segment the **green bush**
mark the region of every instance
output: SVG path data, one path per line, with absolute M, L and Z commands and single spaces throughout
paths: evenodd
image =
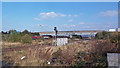
M 112 42 L 110 43 L 115 43 L 120 40 L 119 39 L 118 35 L 119 37 L 118 32 L 108 32 L 102 31 L 104 32 L 99 32 L 97 33 L 95 38 L 98 39 L 108 39 Z
M 98 32 L 95 37 L 97 39 L 107 39 L 109 35 L 109 33 L 105 31 L 101 31 L 103 32 Z
M 23 30 L 25 31 L 21 32 L 21 35 L 24 36 L 25 34 L 29 34 L 27 35 L 32 36 L 32 33 L 27 30 Z
M 2 34 L 2 40 L 4 41 L 8 41 L 9 37 L 9 35 L 7 34 L 3 35 L 5 34 Z
M 13 33 L 9 35 L 8 41 L 11 42 L 20 42 L 21 41 L 21 37 L 20 33 Z
M 78 52 L 76 56 L 75 55 L 74 60 L 75 64 L 72 66 L 77 66 L 75 67 L 80 66 L 91 66 L 89 67 L 95 66 L 99 66 L 106 67 L 107 65 L 107 57 L 105 55 L 101 55 L 97 53 L 91 53 L 87 54 L 82 52 Z M 87 58 L 89 57 L 89 61 Z M 88 56 L 88 55 L 89 55 L 90 56 Z
M 109 38 L 112 43 L 116 43 L 118 40 L 118 32 L 113 32 L 115 33 L 110 33 Z
M 40 38 L 39 40 L 38 38 L 38 42 L 44 41 L 44 38 Z
M 120 52 L 120 32 L 118 32 L 118 52 Z
M 24 43 L 32 43 L 32 39 L 31 36 L 30 36 L 27 34 L 26 34 L 22 37 L 21 42 Z

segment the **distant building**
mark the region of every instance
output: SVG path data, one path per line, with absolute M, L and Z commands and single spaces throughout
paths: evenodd
M 118 30 L 115 29 L 109 29 L 109 32 L 114 32 Z
M 41 36 L 32 36 L 32 39 L 35 39 L 33 40 L 41 38 Z
M 120 28 L 119 27 L 117 31 L 120 32 Z
M 91 35 L 95 35 L 99 32 L 103 32 L 101 31 L 96 31 L 92 30 L 94 31 L 88 30 L 90 31 L 58 31 L 57 35 L 65 35 L 63 36 L 69 35 L 72 39 L 72 35 L 84 35 L 88 34 Z M 54 36 L 55 34 L 55 32 L 53 31 L 49 32 L 40 32 L 38 33 L 42 36 L 43 35 L 50 35 Z
M 53 37 L 50 35 L 43 35 L 42 38 L 47 39 L 49 39 Z
M 90 39 L 91 39 L 91 35 L 82 35 L 82 39 L 87 39 L 85 40 Z
M 68 42 L 68 36 L 57 36 L 57 46 L 66 45 Z

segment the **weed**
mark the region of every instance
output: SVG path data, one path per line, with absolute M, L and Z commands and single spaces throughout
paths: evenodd
M 9 47 L 12 47 L 12 45 L 9 45 Z
M 19 51 L 19 54 L 22 56 L 24 52 L 25 51 Z

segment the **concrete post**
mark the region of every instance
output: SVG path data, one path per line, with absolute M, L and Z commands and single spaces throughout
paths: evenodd
M 107 53 L 107 56 L 108 68 L 120 68 L 120 54 L 118 53 Z

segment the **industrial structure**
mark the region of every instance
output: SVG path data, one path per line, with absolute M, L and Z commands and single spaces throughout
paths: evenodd
M 56 35 L 61 36 L 67 36 L 72 37 L 74 35 L 82 35 L 80 36 L 85 35 L 90 35 L 94 36 L 99 32 L 103 32 L 101 31 L 60 31 L 56 33 L 58 34 Z M 55 32 L 51 32 L 53 31 L 49 32 L 42 32 L 38 33 L 42 36 L 44 35 L 48 35 L 55 36 Z
M 91 36 L 95 37 L 95 35 L 99 32 L 103 32 L 101 31 L 57 31 L 57 29 L 58 28 L 54 27 L 54 32 L 40 32 L 40 34 L 39 32 L 40 36 L 47 38 L 54 38 L 55 42 L 55 46 L 67 45 L 66 44 L 68 43 L 68 39 L 71 38 L 76 37 L 77 38 L 78 37 L 82 39 L 91 39 Z
M 120 28 L 118 28 L 118 32 L 120 32 Z
M 57 36 L 57 46 L 64 45 L 66 45 L 68 42 L 68 37 L 66 36 Z
M 109 29 L 109 32 L 116 32 L 118 30 L 116 29 Z

